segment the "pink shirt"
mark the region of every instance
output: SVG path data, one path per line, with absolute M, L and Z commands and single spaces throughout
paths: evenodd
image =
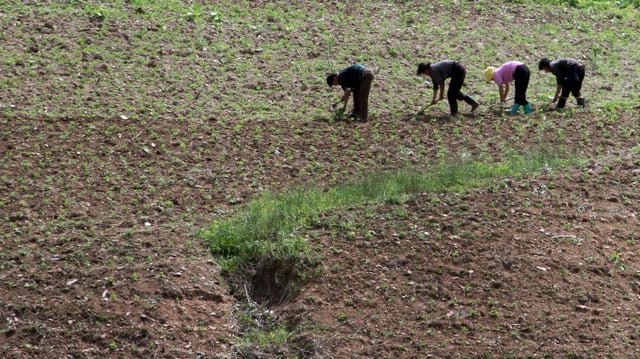
M 516 67 L 517 67 L 523 64 L 522 62 L 514 61 L 510 61 L 505 63 L 495 70 L 494 75 L 494 80 L 496 84 L 503 84 L 512 82 L 514 79 L 513 75 L 515 71 Z

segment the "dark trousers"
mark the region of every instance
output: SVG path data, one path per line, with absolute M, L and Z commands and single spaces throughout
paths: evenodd
M 562 86 L 561 97 L 568 98 L 569 94 L 573 94 L 574 97 L 579 98 L 581 97 L 581 89 L 585 74 L 585 69 L 583 65 L 577 66 L 571 66 L 567 75 L 561 84 Z
M 530 71 L 526 65 L 523 64 L 516 67 L 513 75 L 515 84 L 515 94 L 514 103 L 524 106 L 528 104 L 528 102 L 526 98 L 526 94 L 530 78 Z
M 463 93 L 461 91 L 466 75 L 466 70 L 464 66 L 459 63 L 455 63 L 452 69 L 451 78 L 447 95 L 451 115 L 456 115 L 458 111 L 458 100 L 464 100 L 468 97 Z
M 368 68 L 363 71 L 363 75 L 361 79 L 358 87 L 353 89 L 353 94 L 354 104 L 353 113 L 358 115 L 360 119 L 366 120 L 368 117 L 368 100 L 372 82 L 374 78 L 373 71 Z

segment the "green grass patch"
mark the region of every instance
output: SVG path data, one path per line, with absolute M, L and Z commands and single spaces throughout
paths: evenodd
M 542 171 L 549 172 L 580 163 L 578 159 L 563 153 L 538 152 L 533 154 L 523 155 L 513 154 L 502 162 L 487 163 L 471 160 L 460 160 L 440 164 L 425 171 L 407 170 L 371 174 L 360 181 L 328 190 L 318 189 L 297 189 L 280 193 L 268 192 L 250 202 L 230 218 L 217 221 L 201 232 L 201 237 L 207 241 L 213 254 L 220 258 L 226 273 L 237 274 L 255 270 L 260 267 L 275 271 L 266 277 L 282 281 L 285 277 L 301 279 L 309 277 L 308 269 L 313 267 L 311 248 L 303 235 L 303 230 L 317 221 L 321 214 L 331 211 L 383 203 L 404 203 L 415 193 L 464 192 L 487 184 L 491 181 L 506 177 L 527 177 Z M 288 273 L 283 276 L 277 273 Z M 265 268 L 264 263 L 269 263 Z
M 636 8 L 640 7 L 640 0 L 548 0 L 544 1 L 555 5 L 560 5 L 583 8 L 589 7 L 593 7 L 601 9 L 614 8 Z

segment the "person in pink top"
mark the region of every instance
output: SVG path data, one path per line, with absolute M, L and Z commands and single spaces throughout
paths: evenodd
M 526 93 L 530 77 L 530 71 L 524 63 L 516 61 L 509 61 L 497 68 L 490 66 L 485 69 L 484 74 L 486 82 L 494 81 L 498 86 L 501 106 L 504 108 L 508 92 L 509 94 L 510 83 L 515 81 L 515 91 L 514 104 L 509 112 L 516 115 L 521 105 L 525 114 L 530 114 L 532 111 L 531 105 L 526 98 Z

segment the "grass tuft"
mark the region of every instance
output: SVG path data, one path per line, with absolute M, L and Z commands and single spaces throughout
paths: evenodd
M 434 192 L 438 193 L 451 191 L 462 192 L 487 184 L 491 180 L 507 177 L 526 177 L 542 171 L 551 172 L 581 162 L 575 158 L 564 153 L 537 152 L 525 155 L 511 155 L 506 161 L 488 163 L 471 160 L 462 160 L 447 162 L 421 172 L 412 169 L 372 174 L 360 181 L 325 191 L 318 189 L 298 189 L 281 193 L 266 192 L 260 197 L 250 202 L 231 218 L 217 221 L 201 232 L 201 237 L 207 241 L 213 254 L 221 258 L 225 270 L 228 274 L 241 276 L 245 273 L 254 273 L 253 276 L 278 281 L 278 290 L 273 294 L 294 293 L 290 290 L 292 283 L 283 283 L 283 278 L 294 280 L 309 279 L 318 260 L 311 257 L 311 248 L 306 239 L 300 235 L 300 230 L 317 221 L 320 215 L 329 211 L 357 207 L 369 204 L 391 203 L 397 204 L 406 202 L 413 194 Z M 253 288 L 273 287 L 267 283 L 254 283 Z M 274 272 L 267 275 L 255 271 L 261 268 Z

